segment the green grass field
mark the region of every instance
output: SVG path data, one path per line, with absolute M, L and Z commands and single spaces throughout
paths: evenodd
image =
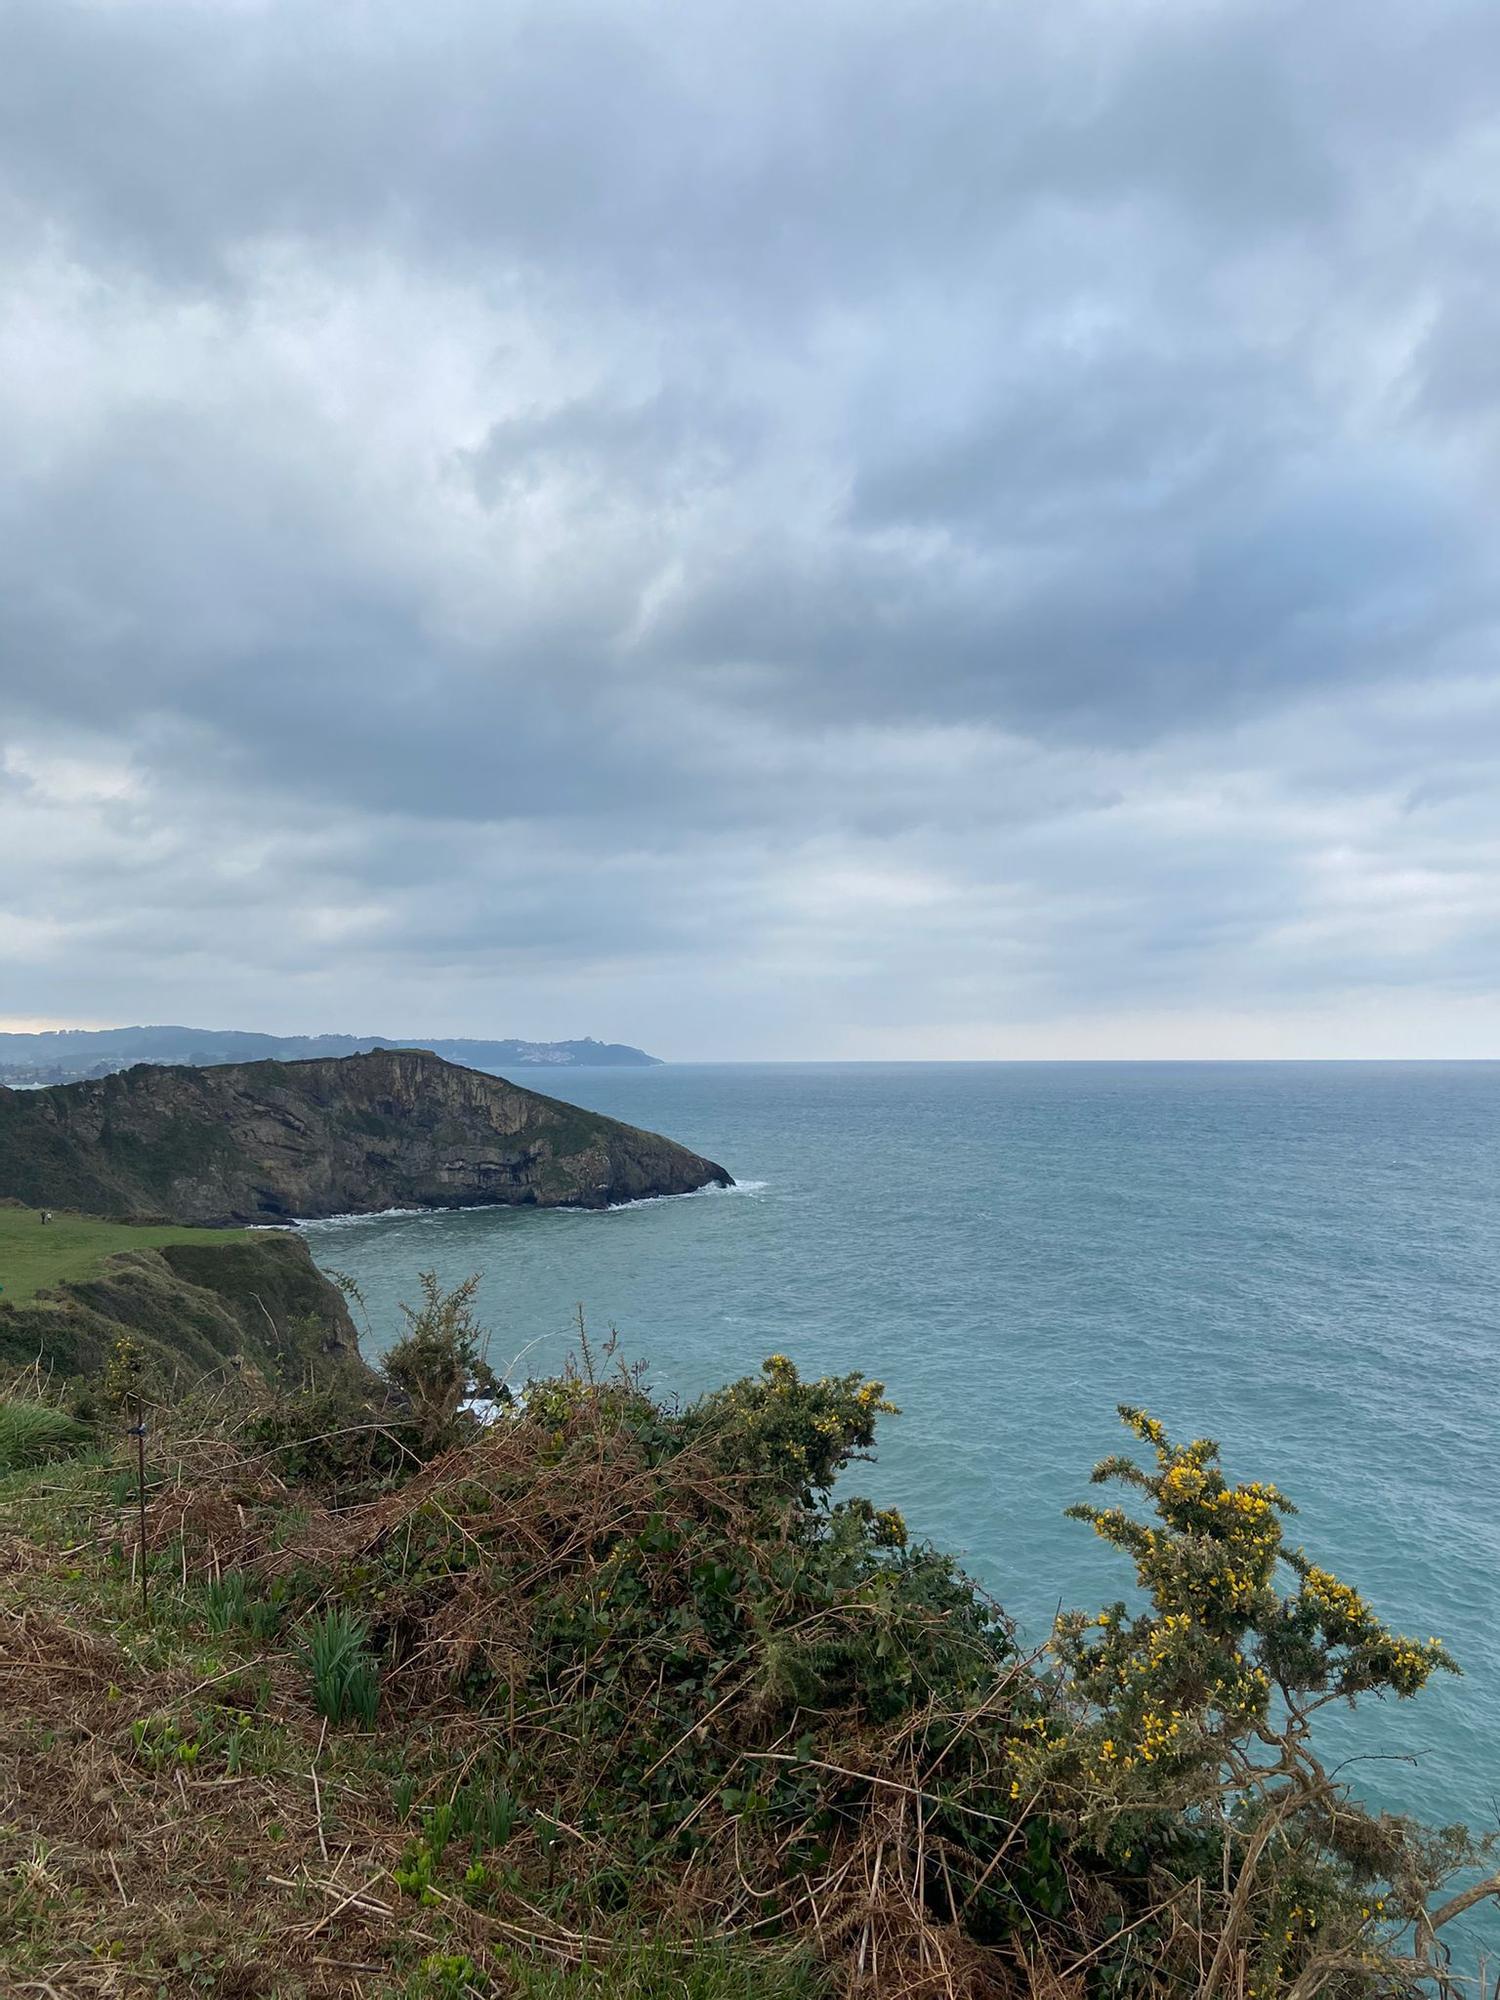
M 44 1226 L 38 1210 L 0 1205 L 0 1298 L 19 1304 L 31 1300 L 39 1290 L 95 1275 L 106 1258 L 116 1252 L 157 1248 L 167 1244 L 244 1241 L 250 1233 L 242 1230 L 214 1230 L 174 1225 L 154 1226 L 112 1222 L 69 1213 L 55 1214 Z

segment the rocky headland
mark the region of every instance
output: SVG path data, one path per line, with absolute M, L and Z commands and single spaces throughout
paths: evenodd
M 107 1217 L 222 1225 L 276 1222 L 396 1208 L 521 1204 L 599 1208 L 634 1199 L 733 1184 L 726 1169 L 666 1139 L 415 1049 L 288 1063 L 269 1061 L 198 1068 L 141 1065 L 100 1079 L 29 1091 L 0 1090 L 0 1195 L 36 1207 L 71 1208 Z

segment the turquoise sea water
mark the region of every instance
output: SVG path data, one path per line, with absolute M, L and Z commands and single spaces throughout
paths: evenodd
M 480 1269 L 494 1358 L 524 1374 L 555 1369 L 570 1349 L 577 1303 L 596 1334 L 613 1326 L 658 1387 L 691 1395 L 784 1350 L 807 1371 L 863 1369 L 882 1378 L 905 1414 L 885 1426 L 878 1464 L 849 1475 L 966 1563 L 1033 1635 L 1044 1633 L 1059 1603 L 1095 1606 L 1127 1591 L 1128 1571 L 1062 1508 L 1085 1494 L 1089 1467 L 1122 1442 L 1114 1404 L 1142 1401 L 1179 1433 L 1217 1436 L 1231 1476 L 1275 1479 L 1301 1507 L 1292 1532 L 1406 1632 L 1443 1635 L 1468 1675 L 1331 1729 L 1336 1755 L 1373 1754 L 1354 1774 L 1362 1792 L 1433 1818 L 1495 1826 L 1500 1811 L 1500 1065 L 734 1065 L 561 1072 L 553 1093 L 668 1134 L 724 1163 L 746 1187 L 597 1214 L 493 1209 L 310 1226 L 317 1258 L 358 1277 L 379 1343 L 390 1339 L 420 1267 L 455 1279 Z

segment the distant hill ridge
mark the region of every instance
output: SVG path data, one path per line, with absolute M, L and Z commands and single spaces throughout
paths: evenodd
M 493 1068 L 656 1065 L 660 1060 L 633 1046 L 593 1040 L 529 1041 L 520 1039 L 402 1038 L 345 1035 L 279 1036 L 257 1032 L 170 1026 L 138 1026 L 93 1030 L 67 1029 L 30 1033 L 0 1033 L 0 1084 L 63 1083 L 107 1075 L 137 1063 L 202 1066 L 265 1060 L 297 1060 L 341 1057 L 380 1049 L 419 1048 L 475 1069 Z
M 634 1199 L 732 1184 L 725 1169 L 669 1140 L 415 1049 L 383 1050 L 340 1058 L 214 1066 L 139 1066 L 95 1080 L 22 1091 L 0 1088 L 0 1195 L 34 1208 L 67 1208 L 111 1218 L 239 1225 L 400 1208 L 517 1204 L 599 1208 Z

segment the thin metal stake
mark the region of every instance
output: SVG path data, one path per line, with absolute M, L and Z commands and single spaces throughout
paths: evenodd
M 137 1421 L 131 1432 L 137 1441 L 140 1581 L 142 1611 L 144 1616 L 149 1616 L 147 1565 L 147 1508 L 145 1450 L 146 1428 L 142 1403 L 138 1396 L 134 1398 Z

